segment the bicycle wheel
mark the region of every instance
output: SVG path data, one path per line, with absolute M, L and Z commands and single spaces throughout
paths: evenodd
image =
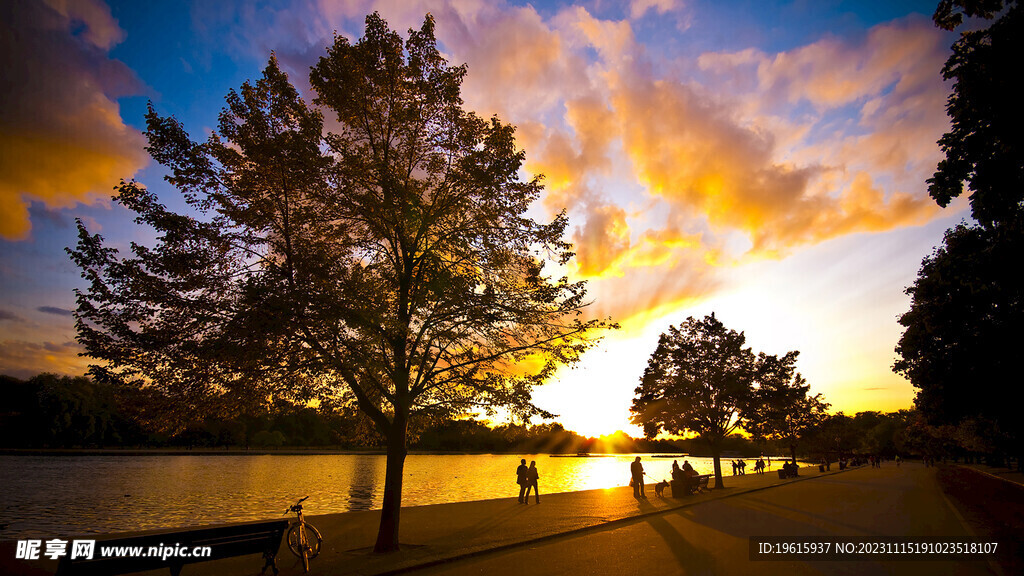
M 322 537 L 318 530 L 311 525 L 303 523 L 304 524 L 294 524 L 289 530 L 287 536 L 288 547 L 292 552 L 303 561 L 304 570 L 308 571 L 308 562 L 318 556 L 322 542 Z
M 318 530 L 313 526 L 307 523 L 305 525 L 308 556 L 310 561 L 318 556 L 321 549 L 322 537 Z
M 304 572 L 308 572 L 308 546 L 306 542 L 306 535 L 303 524 L 294 524 L 289 530 L 287 536 L 288 546 L 292 553 L 301 559 L 303 564 Z

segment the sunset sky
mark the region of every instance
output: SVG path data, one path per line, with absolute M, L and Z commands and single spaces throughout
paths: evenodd
M 569 428 L 591 436 L 621 430 L 638 435 L 627 419 L 633 391 L 662 330 L 687 318 L 715 312 L 728 328 L 744 331 L 753 350 L 776 354 L 800 350 L 798 369 L 837 412 L 910 408 L 914 393 L 909 383 L 890 372 L 900 328 L 895 319 L 910 306 L 904 290 L 945 230 L 968 216 L 962 201 L 942 210 L 927 196 L 926 184 L 940 156 L 936 141 L 949 127 L 944 108 L 949 88 L 939 74 L 955 35 L 936 29 L 929 19 L 936 2 L 729 2 L 674 0 L 555 2 L 300 0 L 273 2 L 7 0 L 0 9 L 0 59 L 3 63 L 0 115 L 0 372 L 24 378 L 42 371 L 83 374 L 89 360 L 79 358 L 71 313 L 80 275 L 63 250 L 76 242 L 74 217 L 120 248 L 149 236 L 108 199 L 119 179 L 136 177 L 174 208 L 183 203 L 142 148 L 145 102 L 182 121 L 195 139 L 213 128 L 228 90 L 260 75 L 271 51 L 308 98 L 308 71 L 337 32 L 357 40 L 366 14 L 376 10 L 397 30 L 418 29 L 428 11 L 436 18 L 438 42 L 451 63 L 469 65 L 462 93 L 468 109 L 515 124 L 529 174 L 545 174 L 546 193 L 533 212 L 542 219 L 567 208 L 577 254 L 569 273 L 590 282 L 591 312 L 623 324 L 577 365 L 535 392 L 535 400 Z

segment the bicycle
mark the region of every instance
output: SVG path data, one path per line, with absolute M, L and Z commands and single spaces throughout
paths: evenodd
M 302 560 L 304 572 L 309 572 L 309 561 L 317 557 L 320 551 L 322 540 L 320 532 L 313 526 L 305 522 L 302 511 L 301 503 L 310 497 L 308 496 L 301 499 L 285 511 L 285 515 L 294 512 L 297 516 L 297 521 L 290 526 L 287 533 L 287 540 L 289 549 Z

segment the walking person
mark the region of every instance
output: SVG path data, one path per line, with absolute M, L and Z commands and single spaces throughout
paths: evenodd
M 631 480 L 635 498 L 646 498 L 644 490 L 644 471 L 641 462 L 641 458 L 637 456 L 631 466 Z
M 539 505 L 539 492 L 538 481 L 539 475 L 535 461 L 531 461 L 530 465 L 528 469 L 526 478 L 527 482 L 527 487 L 524 502 L 527 505 L 531 489 L 533 490 L 535 497 L 535 503 Z
M 521 463 L 516 470 L 517 482 L 520 488 L 519 493 L 519 503 L 521 504 L 526 503 L 524 498 L 528 485 L 528 470 L 525 459 L 521 459 Z

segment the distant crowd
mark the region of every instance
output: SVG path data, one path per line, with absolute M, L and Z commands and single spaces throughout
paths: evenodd
M 672 464 L 671 473 L 673 492 L 692 493 L 706 487 L 709 476 L 701 476 L 685 458 L 681 467 L 675 459 Z M 529 504 L 529 497 L 532 492 L 536 504 L 540 504 L 539 493 L 539 473 L 535 461 L 531 461 L 528 466 L 525 459 L 521 459 L 516 471 L 516 482 L 519 487 L 518 502 L 522 504 Z M 633 488 L 634 496 L 639 499 L 646 498 L 645 487 L 645 471 L 639 455 L 630 464 L 630 478 L 629 485 Z M 754 462 L 755 473 L 763 474 L 765 470 L 771 468 L 771 458 L 763 455 Z M 781 466 L 785 476 L 796 476 L 799 468 L 795 461 L 787 461 Z M 731 460 L 733 475 L 743 475 L 747 464 L 743 459 Z M 661 480 L 655 484 L 656 495 L 661 496 L 664 489 L 670 485 L 667 481 Z

